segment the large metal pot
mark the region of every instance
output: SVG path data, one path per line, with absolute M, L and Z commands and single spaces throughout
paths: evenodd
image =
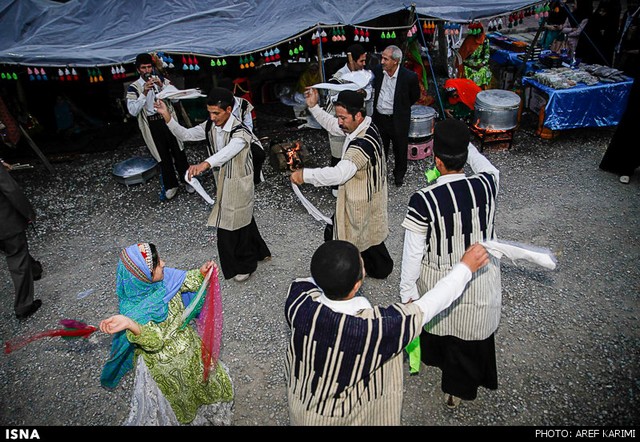
M 518 113 L 521 99 L 518 94 L 511 91 L 496 89 L 492 89 L 479 92 L 476 97 L 475 108 L 475 119 L 477 127 L 482 129 L 504 131 L 512 129 L 516 127 L 518 123 Z
M 411 115 L 410 126 L 408 136 L 410 139 L 419 140 L 429 138 L 433 133 L 434 127 L 434 123 L 437 113 L 434 109 L 428 106 L 420 105 L 413 105 L 411 108 Z

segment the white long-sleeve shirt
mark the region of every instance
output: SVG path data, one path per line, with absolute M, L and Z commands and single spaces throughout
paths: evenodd
M 303 179 L 305 183 L 311 184 L 317 187 L 341 185 L 353 177 L 357 171 L 357 166 L 352 162 L 348 160 L 341 160 L 334 167 L 314 168 L 305 168 L 303 171 Z M 345 134 L 338 124 L 338 119 L 325 111 L 317 105 L 308 109 L 321 126 L 331 134 L 345 136 L 342 151 L 342 157 L 343 157 L 347 147 L 360 132 L 366 131 L 371 123 L 371 118 L 367 116 L 359 126 L 351 134 Z
M 394 98 L 398 75 L 400 68 L 398 65 L 394 74 L 390 76 L 386 71 L 383 71 L 383 79 L 381 85 L 376 109 L 380 114 L 387 115 L 393 115 Z
M 335 78 L 340 79 L 343 75 L 348 74 L 352 72 L 349 68 L 348 64 L 345 64 L 342 68 L 338 69 L 334 75 Z M 373 93 L 373 87 L 371 81 L 364 87 L 365 95 L 365 102 L 371 100 Z M 339 94 L 336 92 L 332 94 L 332 102 L 336 100 Z
M 426 240 L 426 235 L 414 232 L 407 229 L 405 231 L 401 272 L 400 291 L 401 299 L 403 303 L 418 299 L 419 295 L 417 287 L 417 282 L 420 276 L 421 266 Z M 472 143 L 469 142 L 467 162 L 475 174 L 486 172 L 495 176 L 497 185 L 499 182 L 499 172 L 497 168 L 491 164 L 487 158 L 482 155 Z M 441 185 L 453 181 L 466 178 L 464 173 L 459 173 L 455 174 L 449 174 L 439 177 L 434 185 Z
M 218 167 L 228 162 L 240 152 L 246 145 L 245 139 L 237 138 L 231 138 L 228 143 L 224 146 L 225 132 L 230 132 L 237 120 L 232 114 L 223 127 L 214 126 L 215 146 L 223 146 L 212 155 L 205 160 L 212 167 Z M 172 118 L 167 125 L 170 131 L 175 135 L 177 139 L 184 141 L 201 141 L 206 139 L 206 135 L 205 131 L 206 121 L 192 128 L 185 128 Z
M 152 87 L 145 95 L 144 92 L 139 94 L 136 100 L 128 99 L 127 102 L 127 109 L 132 116 L 137 117 L 144 107 L 148 116 L 156 114 L 154 106 L 156 99 L 156 95 L 154 90 Z M 140 77 L 136 82 L 140 85 L 140 90 L 144 90 L 145 81 Z M 159 92 L 163 90 L 165 86 L 170 84 L 169 80 L 165 79 L 163 85 L 159 88 Z
M 472 274 L 471 270 L 463 263 L 457 263 L 447 275 L 443 278 L 430 290 L 414 302 L 423 312 L 422 327 L 439 313 L 453 303 L 462 293 L 467 283 L 471 280 Z M 323 294 L 318 299 L 319 302 L 336 312 L 354 316 L 364 309 L 373 308 L 367 298 L 360 296 L 356 296 L 348 300 L 337 301 L 331 300 Z M 306 279 L 315 284 L 313 278 Z

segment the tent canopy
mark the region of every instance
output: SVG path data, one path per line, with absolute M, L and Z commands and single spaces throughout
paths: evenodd
M 139 0 L 133 1 L 111 0 L 74 0 L 64 3 L 47 0 L 3 0 L 0 4 L 0 63 L 42 66 L 68 66 L 89 67 L 133 62 L 137 53 L 148 52 L 185 53 L 214 57 L 242 55 L 266 49 L 291 39 L 314 31 L 317 26 L 357 25 L 407 9 L 414 5 L 419 18 L 431 18 L 457 22 L 465 22 L 497 16 L 522 9 L 540 2 L 528 0 L 458 0 L 454 6 L 450 0 L 422 0 L 407 4 L 385 0 L 299 0 L 292 2 L 281 0 L 221 0 L 214 2 L 207 0 Z

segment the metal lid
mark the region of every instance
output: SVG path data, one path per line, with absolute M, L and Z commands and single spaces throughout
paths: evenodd
M 496 89 L 492 89 L 479 92 L 476 97 L 476 107 L 492 109 L 505 109 L 518 108 L 521 100 L 519 95 L 511 91 Z
M 113 174 L 120 177 L 125 178 L 140 174 L 154 168 L 158 164 L 156 160 L 150 157 L 134 157 L 116 164 L 113 168 Z
M 411 117 L 418 117 L 435 118 L 437 112 L 432 107 L 421 105 L 411 105 Z

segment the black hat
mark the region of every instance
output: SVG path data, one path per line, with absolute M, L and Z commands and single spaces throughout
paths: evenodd
M 143 64 L 153 64 L 153 60 L 151 55 L 148 53 L 141 53 L 136 56 L 135 64 L 136 68 Z
M 350 90 L 345 90 L 340 92 L 336 100 L 336 104 L 341 104 L 348 108 L 363 109 L 364 105 L 364 95 L 358 92 Z
M 468 146 L 471 138 L 470 131 L 466 123 L 456 119 L 450 118 L 436 123 L 434 127 L 433 146 L 433 151 L 434 155 L 439 156 L 443 155 L 448 156 L 455 156 L 468 152 Z
M 346 53 L 351 53 L 353 61 L 357 61 L 362 55 L 366 53 L 366 52 L 362 45 L 355 43 L 347 48 Z
M 339 240 L 332 240 L 323 243 L 314 253 L 311 260 L 310 269 L 312 277 L 328 298 L 335 300 L 340 300 L 349 294 L 359 279 L 362 279 L 360 254 L 357 248 L 350 242 Z

